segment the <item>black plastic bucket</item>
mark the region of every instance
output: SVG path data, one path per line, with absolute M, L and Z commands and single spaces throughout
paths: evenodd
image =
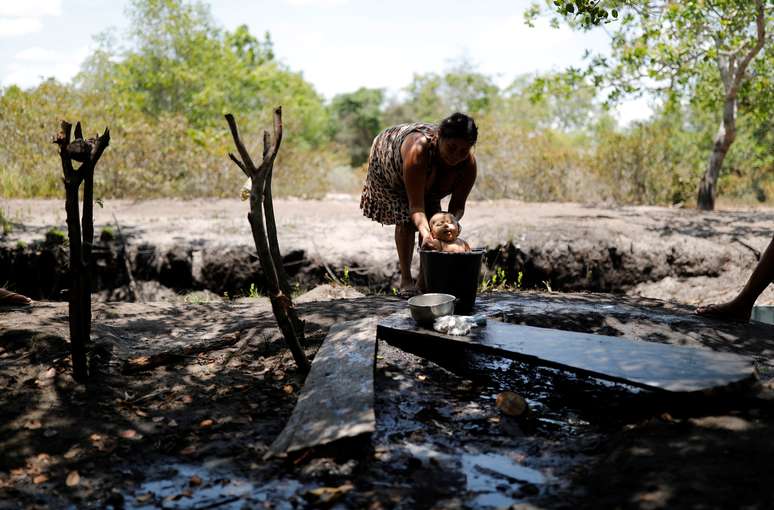
M 479 249 L 464 253 L 452 253 L 424 250 L 419 251 L 424 273 L 423 276 L 425 288 L 425 292 L 444 293 L 454 295 L 457 299 L 454 312 L 459 315 L 466 315 L 472 312 L 480 280 L 481 266 L 484 250 Z

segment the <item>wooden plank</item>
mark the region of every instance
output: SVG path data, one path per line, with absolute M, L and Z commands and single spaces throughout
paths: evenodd
M 397 346 L 421 345 L 425 347 L 442 349 L 453 345 L 474 351 L 487 352 L 537 365 L 548 366 L 645 388 L 679 392 L 700 391 L 756 378 L 756 372 L 752 360 L 735 354 L 718 352 L 703 348 L 676 346 L 601 335 L 510 324 L 490 319 L 486 327 L 474 329 L 470 336 L 450 336 L 419 327 L 406 313 L 402 312 L 390 316 L 380 321 L 377 328 L 377 337 Z
M 340 323 L 332 327 L 316 355 L 293 412 L 284 429 L 270 447 L 264 458 L 270 457 L 330 443 L 340 439 L 373 433 L 375 429 L 374 398 L 374 366 L 376 351 L 376 317 Z

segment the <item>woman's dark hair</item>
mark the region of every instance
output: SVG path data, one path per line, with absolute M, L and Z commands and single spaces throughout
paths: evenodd
M 476 144 L 478 132 L 477 126 L 472 118 L 462 113 L 457 112 L 442 120 L 439 126 L 439 136 L 446 138 L 464 139 L 468 141 L 472 144 Z

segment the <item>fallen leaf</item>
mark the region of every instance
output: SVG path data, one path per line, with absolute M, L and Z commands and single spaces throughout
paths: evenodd
M 125 439 L 133 439 L 138 438 L 139 434 L 133 429 L 127 429 L 120 432 L 119 436 Z
M 196 448 L 194 445 L 190 445 L 180 450 L 180 454 L 185 455 L 191 455 L 195 453 L 196 452 Z
M 81 449 L 77 447 L 72 447 L 63 455 L 65 459 L 71 460 L 81 453 Z
M 44 483 L 48 481 L 48 477 L 43 474 L 42 474 L 35 476 L 33 479 L 33 483 L 36 484 L 40 484 Z
M 188 395 L 186 394 L 181 397 L 182 402 L 186 404 L 188 404 L 192 403 L 193 399 L 194 398 L 190 395 Z
M 207 428 L 212 427 L 215 423 L 216 422 L 212 419 L 206 419 L 202 421 L 199 424 L 201 428 Z
M 321 487 L 307 491 L 304 495 L 312 497 L 308 499 L 316 499 L 318 503 L 327 504 L 331 504 L 337 501 L 355 487 L 350 484 L 346 484 L 336 487 Z
M 143 366 L 148 364 L 150 360 L 151 359 L 147 356 L 137 356 L 139 357 L 132 358 L 128 361 L 132 365 L 139 366 Z
M 72 487 L 77 486 L 80 482 L 80 477 L 78 471 L 74 470 L 69 472 L 66 479 L 66 484 L 68 487 Z
M 155 496 L 153 492 L 150 492 L 140 495 L 135 498 L 135 502 L 139 504 L 142 504 L 150 502 L 154 497 Z
M 202 485 L 203 481 L 200 477 L 196 475 L 192 475 L 190 479 L 189 480 L 189 485 L 193 487 L 196 487 Z
M 293 385 L 287 384 L 283 386 L 283 391 L 288 395 L 292 395 L 294 391 Z
M 521 395 L 511 391 L 505 391 L 497 395 L 496 400 L 496 405 L 498 409 L 508 416 L 521 416 L 527 409 L 527 403 Z
M 30 420 L 25 424 L 25 428 L 31 430 L 36 430 L 42 428 L 42 424 L 39 419 L 38 421 L 37 419 L 32 419 L 34 420 Z
M 141 417 L 146 417 L 147 415 L 148 414 L 139 409 L 135 409 L 135 414 Z
M 417 377 L 418 380 L 423 381 L 427 379 L 427 376 L 422 374 L 418 374 Z

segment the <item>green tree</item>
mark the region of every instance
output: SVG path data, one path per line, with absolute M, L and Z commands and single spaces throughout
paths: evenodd
M 242 24 L 232 33 L 226 35 L 226 43 L 243 62 L 249 67 L 253 68 L 274 60 L 274 47 L 269 31 L 265 32 L 263 41 L 259 41 L 256 37 L 251 34 L 247 25 Z
M 385 112 L 385 117 L 389 124 L 417 121 L 436 122 L 456 111 L 476 116 L 489 111 L 499 98 L 499 90 L 490 77 L 476 71 L 470 63 L 463 61 L 441 74 L 433 73 L 417 74 L 404 90 L 406 97 L 403 101 L 390 105 Z
M 336 95 L 332 100 L 331 107 L 335 124 L 335 131 L 334 140 L 348 147 L 352 166 L 358 166 L 367 161 L 370 150 L 371 143 L 382 127 L 382 112 L 381 107 L 384 101 L 384 93 L 382 89 L 375 89 L 361 88 L 354 92 Z
M 682 98 L 712 102 L 718 115 L 718 127 L 708 162 L 699 186 L 697 203 L 701 209 L 713 209 L 717 191 L 717 183 L 724 160 L 736 137 L 737 108 L 746 104 L 746 96 L 756 89 L 768 99 L 774 92 L 769 81 L 760 91 L 757 60 L 767 59 L 763 67 L 771 67 L 773 62 L 766 58 L 768 51 L 761 51 L 771 46 L 772 1 L 768 0 L 689 0 L 678 2 L 663 0 L 610 0 L 603 4 L 621 19 L 611 32 L 611 56 L 590 55 L 586 69 L 569 69 L 565 76 L 572 82 L 588 79 L 598 88 L 610 90 L 607 100 L 614 101 L 624 96 L 648 90 L 664 96 L 667 101 L 676 103 Z M 568 1 L 553 6 L 571 26 L 584 30 L 599 22 L 599 18 L 577 21 Z M 544 10 L 534 4 L 526 13 L 528 23 Z M 708 84 L 717 84 L 717 89 L 707 90 Z
M 300 74 L 291 71 L 275 60 L 273 43 L 268 32 L 262 41 L 251 34 L 244 24 L 231 32 L 225 31 L 216 25 L 207 6 L 200 2 L 187 2 L 183 0 L 131 0 L 127 11 L 130 22 L 125 47 L 116 44 L 112 37 L 104 35 L 99 38 L 100 46 L 85 64 L 77 82 L 82 89 L 107 93 L 123 111 L 140 111 L 156 118 L 165 115 L 183 115 L 197 133 L 192 133 L 193 137 L 212 136 L 207 130 L 215 128 L 222 131 L 223 114 L 231 111 L 255 113 L 264 118 L 277 103 L 283 105 L 292 138 L 287 142 L 316 146 L 327 141 L 327 130 L 331 119 L 322 98 Z

